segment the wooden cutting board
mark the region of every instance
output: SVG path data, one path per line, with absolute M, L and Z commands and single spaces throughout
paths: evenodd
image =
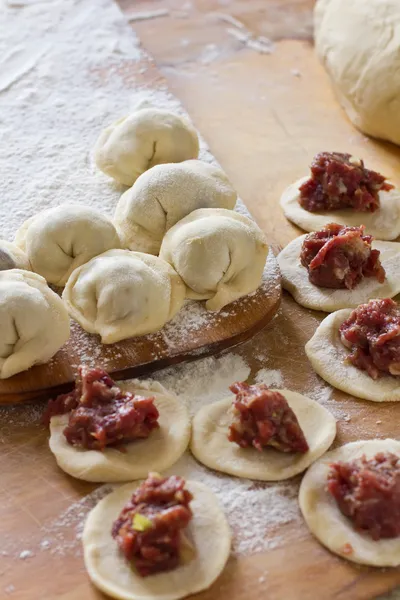
M 363 157 L 399 184 L 398 168 L 400 151 L 389 145 L 368 140 L 354 130 L 335 101 L 327 78 L 314 55 L 310 39 L 310 19 L 312 4 L 311 0 L 150 0 L 120 0 L 127 12 L 164 9 L 170 13 L 167 17 L 133 23 L 146 47 L 154 56 L 171 89 L 184 103 L 194 121 L 250 209 L 271 240 L 283 246 L 300 232 L 285 220 L 278 205 L 279 195 L 284 187 L 303 174 L 313 154 L 322 149 L 348 150 Z M 280 546 L 266 553 L 231 559 L 221 577 L 209 591 L 194 597 L 202 600 L 368 600 L 400 584 L 399 569 L 386 570 L 359 568 L 332 555 L 314 540 L 303 523 L 297 520 L 280 529 Z M 14 406 L 1 409 L 0 434 L 2 449 L 0 520 L 0 540 L 26 540 L 27 547 L 37 547 L 44 541 L 42 528 L 95 487 L 73 480 L 59 471 L 47 447 L 47 435 L 38 424 L 40 407 Z M 298 307 L 288 295 L 284 295 L 281 309 L 272 324 L 236 351 L 251 367 L 253 376 L 260 368 L 279 369 L 287 386 L 297 391 L 310 390 L 319 383 L 305 356 L 304 346 L 324 315 Z M 106 598 L 89 584 L 81 558 L 75 551 L 59 554 L 50 550 L 39 552 L 23 563 L 12 554 L 1 556 L 0 598 L 23 600 L 98 600 Z M 338 421 L 337 445 L 358 439 L 390 436 L 399 437 L 400 405 L 368 403 L 334 391 L 331 409 L 340 409 L 347 417 Z M 231 14 L 242 20 L 253 33 L 275 38 L 275 51 L 268 56 L 243 47 L 225 31 L 229 25 L 210 16 L 215 11 Z M 67 516 L 59 525 L 60 545 L 67 545 L 76 534 Z M 141 76 L 150 87 L 165 84 L 154 63 Z M 222 47 L 222 54 L 207 64 L 203 50 L 210 45 L 208 57 Z M 16 592 L 4 593 L 12 583 L 16 585 Z M 293 69 L 300 70 L 301 77 L 291 74 Z

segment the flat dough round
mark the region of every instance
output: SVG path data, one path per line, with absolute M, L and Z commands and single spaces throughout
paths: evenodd
M 12 269 L 18 269 L 31 271 L 31 266 L 29 260 L 27 256 L 18 246 L 5 240 L 0 240 L 0 271 Z
M 94 258 L 74 271 L 69 278 L 62 296 L 70 314 L 87 332 L 100 334 L 102 344 L 110 344 L 132 337 L 151 333 L 160 329 L 179 311 L 185 300 L 185 285 L 172 266 L 160 258 L 152 255 L 124 250 L 111 250 Z
M 336 435 L 336 421 L 330 412 L 316 402 L 298 393 L 287 390 L 276 390 L 283 394 L 292 409 L 296 415 L 309 445 L 309 450 L 306 454 L 280 452 L 272 448 L 264 449 L 261 453 L 254 448 L 242 449 L 236 444 L 229 441 L 227 437 L 228 429 L 231 420 L 229 409 L 232 403 L 233 396 L 201 408 L 195 416 L 192 423 L 191 451 L 198 460 L 208 467 L 235 476 L 264 481 L 277 481 L 290 478 L 305 470 L 308 466 L 328 450 Z
M 367 373 L 345 361 L 351 351 L 342 344 L 339 334 L 339 327 L 351 315 L 352 309 L 343 309 L 329 315 L 323 320 L 312 337 L 305 346 L 306 353 L 315 371 L 332 386 L 356 397 L 376 402 L 393 401 L 400 401 L 400 377 L 385 375 L 374 381 Z
M 204 484 L 189 480 L 185 484 L 194 497 L 190 505 L 193 511 L 193 517 L 188 527 L 188 534 L 196 549 L 196 555 L 190 562 L 173 570 L 144 578 L 138 576 L 119 551 L 116 541 L 111 537 L 111 528 L 123 507 L 130 499 L 140 482 L 128 484 L 117 489 L 100 501 L 89 515 L 84 528 L 83 536 L 84 562 L 90 578 L 99 589 L 114 598 L 122 600 L 177 600 L 210 587 L 223 570 L 230 554 L 231 540 L 231 532 L 225 516 L 219 505 L 213 492 Z
M 50 423 L 50 434 L 49 445 L 60 468 L 75 478 L 93 482 L 117 482 L 134 480 L 147 477 L 149 471 L 160 472 L 172 466 L 186 450 L 190 437 L 190 419 L 186 406 L 174 395 L 156 382 L 133 380 L 128 383 L 119 383 L 120 387 L 135 394 L 155 397 L 155 404 L 160 413 L 159 421 L 160 427 L 152 431 L 148 438 L 136 441 L 125 445 L 126 453 L 113 448 L 107 448 L 103 451 L 79 449 L 67 443 L 63 430 L 68 421 L 68 415 L 53 416 Z
M 380 452 L 390 452 L 400 457 L 400 442 L 392 439 L 351 442 L 326 454 L 310 467 L 302 481 L 299 494 L 300 509 L 309 528 L 316 538 L 332 552 L 353 562 L 380 567 L 398 566 L 400 562 L 400 537 L 393 539 L 373 540 L 367 535 L 356 531 L 350 520 L 343 515 L 339 509 L 335 500 L 326 489 L 326 480 L 330 463 L 338 461 L 348 461 L 365 456 L 370 459 Z M 352 554 L 347 554 L 344 550 L 346 544 L 350 544 L 353 550 Z
M 288 187 L 282 194 L 280 202 L 286 217 L 302 229 L 309 232 L 319 230 L 329 223 L 333 222 L 344 225 L 353 226 L 365 225 L 367 233 L 381 240 L 394 240 L 400 236 L 400 191 L 397 187 L 387 191 L 378 192 L 381 204 L 380 209 L 374 213 L 354 212 L 347 209 L 322 213 L 309 212 L 299 205 L 299 188 L 309 177 L 302 178 Z
M 386 280 L 382 285 L 373 277 L 364 278 L 353 290 L 321 288 L 313 284 L 309 281 L 307 269 L 301 265 L 299 258 L 302 244 L 307 234 L 304 234 L 291 242 L 281 251 L 277 258 L 282 276 L 282 286 L 291 293 L 298 304 L 310 309 L 331 312 L 344 308 L 355 308 L 360 304 L 365 303 L 372 298 L 391 298 L 400 293 L 400 243 L 390 242 L 373 241 L 372 248 L 379 250 L 382 264 L 386 271 Z

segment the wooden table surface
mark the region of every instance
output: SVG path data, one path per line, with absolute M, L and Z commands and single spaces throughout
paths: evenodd
M 147 50 L 154 56 L 157 67 L 151 66 L 154 84 L 159 84 L 165 76 L 169 88 L 182 102 L 241 196 L 272 243 L 283 246 L 300 232 L 284 218 L 278 204 L 279 196 L 284 187 L 305 173 L 312 156 L 319 150 L 350 151 L 400 184 L 396 167 L 399 163 L 400 149 L 364 137 L 351 126 L 333 97 L 328 79 L 314 56 L 311 38 L 311 14 L 313 2 L 309 0 L 120 0 L 121 7 L 128 14 L 166 8 L 167 16 L 132 23 Z M 71 505 L 94 489 L 93 485 L 74 480 L 58 470 L 47 448 L 47 434 L 39 427 L 40 406 L 1 409 L 2 463 L 0 481 L 0 539 L 21 549 L 21 539 L 29 549 L 33 543 L 46 542 L 46 525 L 64 511 L 68 511 L 58 530 L 48 531 L 48 536 L 55 536 L 61 548 L 71 544 L 72 552 L 39 552 L 21 563 L 12 552 L 0 556 L 0 597 L 22 600 L 92 600 L 104 597 L 89 584 L 79 552 L 75 548 L 75 514 L 69 513 Z M 272 600 L 367 600 L 400 584 L 400 571 L 359 568 L 330 554 L 313 539 L 305 525 L 289 524 L 281 530 L 282 544 L 268 553 L 231 559 L 219 580 L 210 590 L 195 597 L 204 600 L 239 600 L 261 598 Z M 280 370 L 288 387 L 298 391 L 307 390 L 320 383 L 305 357 L 304 346 L 323 315 L 299 307 L 286 295 L 281 312 L 269 327 L 237 351 L 252 368 L 252 374 L 264 366 Z M 337 445 L 362 438 L 398 436 L 399 406 L 358 401 L 340 392 L 333 392 L 332 407 L 343 411 L 347 418 L 338 422 Z M 262 54 L 245 46 L 228 32 L 233 26 L 216 13 L 237 17 L 254 36 L 267 36 L 274 41 L 272 54 Z M 290 353 L 282 343 L 282 338 L 290 340 Z M 267 355 L 265 366 L 257 357 Z

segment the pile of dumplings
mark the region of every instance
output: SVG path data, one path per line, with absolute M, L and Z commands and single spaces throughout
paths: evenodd
M 0 378 L 6 378 L 50 359 L 70 337 L 70 316 L 88 332 L 100 335 L 102 343 L 107 344 L 160 330 L 180 309 L 186 298 L 206 300 L 206 309 L 215 311 L 243 296 L 256 290 L 260 283 L 268 251 L 264 234 L 252 220 L 232 210 L 238 197 L 221 168 L 198 160 L 199 144 L 197 133 L 187 120 L 166 110 L 144 106 L 107 128 L 99 137 L 94 152 L 97 167 L 116 181 L 130 187 L 121 195 L 112 220 L 90 206 L 63 204 L 43 211 L 24 222 L 17 232 L 13 243 L 0 240 Z M 60 297 L 48 284 L 64 289 Z

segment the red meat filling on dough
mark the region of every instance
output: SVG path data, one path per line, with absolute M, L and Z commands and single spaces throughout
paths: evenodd
M 379 191 L 387 191 L 395 187 L 386 181 L 385 177 L 379 173 L 365 168 L 362 160 L 357 159 L 350 154 L 334 152 L 322 152 L 315 156 L 311 165 L 311 177 L 299 188 L 300 192 L 299 204 L 306 210 L 312 212 L 319 212 L 332 211 L 347 208 L 362 212 L 374 212 L 380 208 Z
M 367 534 L 374 540 L 399 537 L 400 533 L 400 470 L 399 457 L 389 452 L 384 452 L 368 460 L 364 457 L 347 462 L 339 462 L 332 464 L 328 476 L 328 491 L 335 499 L 341 512 L 351 520 L 356 530 Z
M 319 231 L 308 234 L 304 239 L 300 255 L 301 264 L 307 268 L 310 282 L 319 287 L 353 289 L 365 277 L 374 277 L 382 284 L 385 279 L 385 270 L 380 261 L 380 251 L 371 248 L 372 236 L 364 235 L 365 227 L 348 227 L 331 222 Z
M 278 392 L 269 390 L 265 384 L 251 385 L 237 382 L 229 388 L 237 396 L 233 401 L 233 419 L 229 429 L 228 439 L 243 448 L 253 446 L 260 451 L 266 446 L 271 446 L 282 452 L 299 452 L 304 453 L 308 451 L 309 447 L 295 414 L 288 404 L 284 396 Z
M 358 306 L 342 324 L 339 329 L 340 337 L 343 344 L 352 350 L 347 360 L 360 369 L 366 371 L 371 378 L 375 380 L 380 376 L 385 374 L 396 376 L 400 375 L 400 308 L 392 299 L 377 299 Z
M 99 368 L 90 369 L 85 366 L 81 366 L 74 390 L 68 394 L 60 395 L 49 403 L 43 419 L 45 423 L 49 423 L 52 416 L 62 414 L 69 413 L 69 421 L 63 432 L 69 444 L 87 449 L 102 450 L 106 447 L 133 441 L 140 438 L 147 438 L 153 429 L 159 427 L 158 422 L 159 413 L 154 404 L 154 398 L 138 396 L 121 390 L 105 371 Z
M 152 472 L 134 493 L 131 499 L 126 505 L 112 527 L 112 535 L 127 560 L 131 561 L 139 574 L 144 577 L 149 575 L 176 568 L 182 561 L 182 549 L 183 539 L 182 530 L 186 528 L 192 518 L 192 513 L 189 504 L 193 497 L 191 493 L 185 489 L 185 481 L 181 477 L 173 476 L 164 478 Z

